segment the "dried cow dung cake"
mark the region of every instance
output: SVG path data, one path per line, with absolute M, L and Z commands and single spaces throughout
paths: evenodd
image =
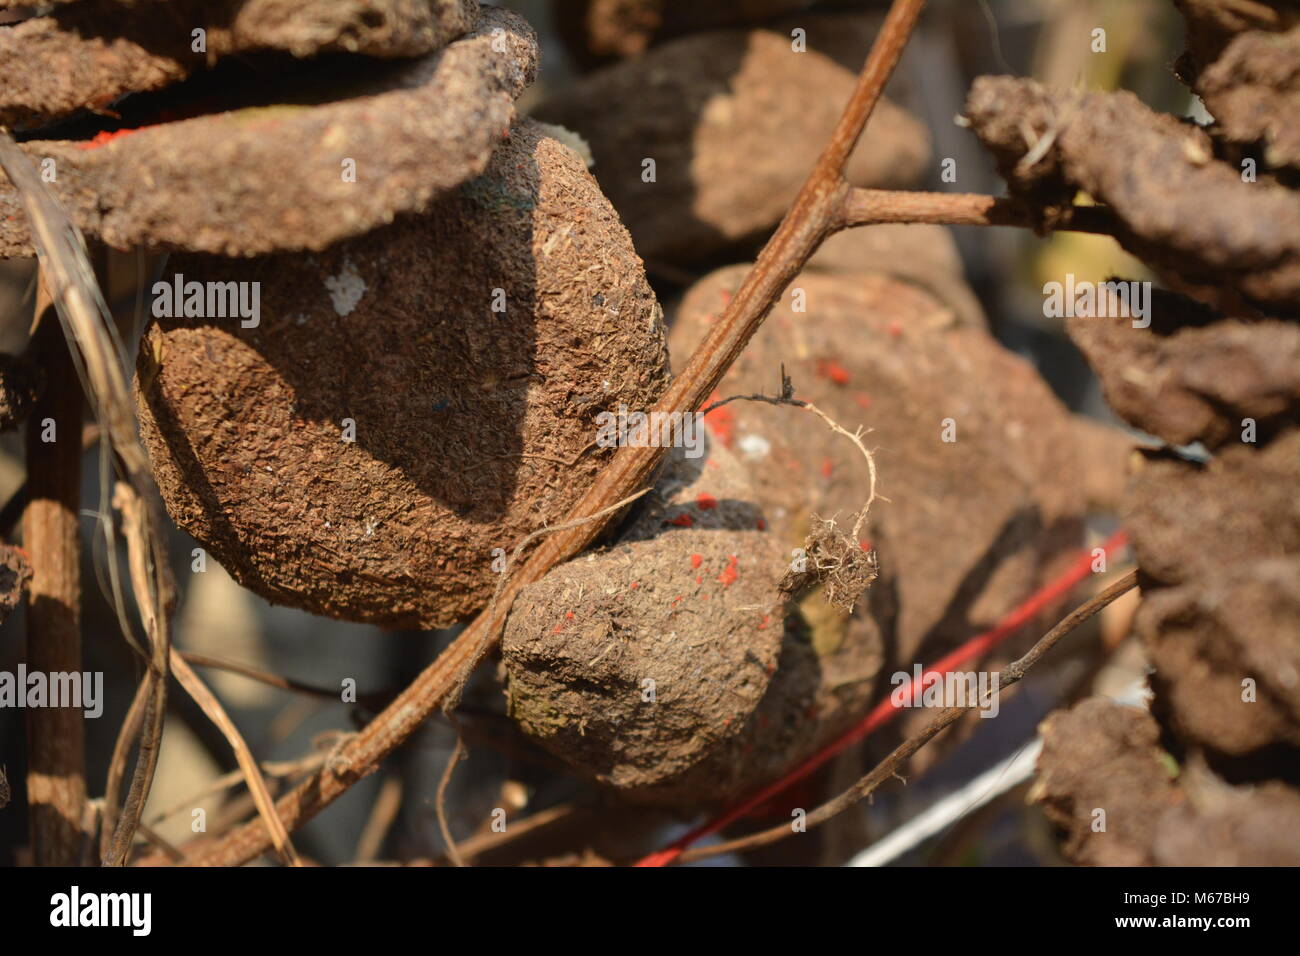
M 0 73 L 7 81 L 0 93 L 0 123 L 13 126 L 49 121 L 82 109 L 99 109 L 126 93 L 161 89 L 227 56 L 265 50 L 281 50 L 299 58 L 339 51 L 385 57 L 409 57 L 430 53 L 470 30 L 478 14 L 478 0 L 338 0 L 310 2 L 273 0 L 158 0 L 144 4 L 126 4 L 111 0 L 87 0 L 0 31 Z
M 793 614 L 777 584 L 792 558 L 775 540 L 754 497 L 745 467 L 719 443 L 711 441 L 707 458 L 691 458 L 672 450 L 651 494 L 638 503 L 612 550 L 575 559 L 526 589 L 515 604 L 502 639 L 512 716 L 549 750 L 636 803 L 676 805 L 712 804 L 769 782 L 861 717 L 871 700 L 883 655 L 879 632 L 869 620 L 830 624 L 814 605 Z
M 806 271 L 798 276 L 719 386 L 715 397 L 779 393 L 783 365 L 798 397 L 813 402 L 847 430 L 862 426 L 879 471 L 878 493 L 862 540 L 879 554 L 880 576 L 854 617 L 871 616 L 905 670 L 989 625 L 1034 590 L 1079 543 L 1085 496 L 1072 448 L 1070 416 L 1030 366 L 1003 348 L 983 329 L 961 322 L 952 309 L 912 283 L 880 274 L 828 274 Z M 788 549 L 802 546 L 816 516 L 837 521 L 846 532 L 868 495 L 868 467 L 854 444 L 799 409 L 737 400 L 713 411 L 706 419 L 713 434 L 746 463 L 767 518 Z M 678 363 L 691 353 L 737 288 L 747 269 L 737 265 L 710 274 L 693 286 L 678 309 L 669 349 Z
M 1240 168 L 1216 158 L 1214 141 L 1203 128 L 1151 110 L 1128 91 L 1111 93 L 1048 89 L 1032 80 L 985 75 L 973 83 L 965 111 L 973 131 L 993 154 L 1012 194 L 1041 207 L 1047 223 L 1082 190 L 1111 209 L 1121 222 L 1116 238 L 1176 289 L 1229 312 L 1245 308 L 1281 316 L 1300 315 L 1300 195 L 1273 181 L 1245 182 Z
M 595 162 L 593 172 L 627 224 L 639 252 L 648 259 L 681 262 L 697 260 L 775 225 L 788 209 L 852 93 L 858 64 L 847 68 L 818 45 L 842 26 L 852 32 L 860 29 L 853 19 L 826 17 L 808 24 L 808 50 L 795 53 L 788 32 L 767 29 L 717 31 L 687 36 L 581 78 L 574 88 L 538 106 L 536 116 L 575 130 L 589 142 Z M 889 100 L 881 100 L 846 168 L 847 179 L 856 186 L 900 187 L 914 184 L 923 174 L 930 143 L 923 125 Z
M 317 250 L 390 222 L 398 214 L 426 209 L 430 202 L 483 171 L 492 152 L 508 132 L 515 115 L 514 100 L 535 78 L 538 54 L 535 34 L 525 20 L 505 11 L 485 8 L 473 32 L 427 57 L 375 64 L 357 76 L 295 90 L 272 90 L 264 104 L 114 133 L 105 141 L 29 141 L 20 146 L 37 165 L 50 161 L 58 176 L 49 186 L 79 229 L 117 249 L 145 246 L 239 256 L 290 250 Z M 0 258 L 35 255 L 16 190 L 0 175 Z
M 768 532 L 738 463 L 726 452 L 691 459 L 674 449 L 647 501 L 640 503 L 618 545 L 568 561 L 525 588 L 513 606 L 502 639 L 511 715 L 550 751 L 626 795 L 656 802 L 694 802 L 703 796 L 697 789 L 683 790 L 679 778 L 727 738 L 739 732 L 764 696 L 777 666 L 782 641 L 783 597 L 776 588 L 786 560 Z
M 495 584 L 493 548 L 511 549 L 527 532 L 562 519 L 613 453 L 595 443 L 601 410 L 650 408 L 668 382 L 662 316 L 622 225 L 577 156 L 524 121 L 494 155 L 488 172 L 428 211 L 324 252 L 238 260 L 192 255 L 170 259 L 165 284 L 229 283 L 258 300 L 259 319 L 176 317 L 154 319 L 143 340 L 136 383 L 142 430 L 168 510 L 243 584 L 274 601 L 345 619 L 425 628 L 462 619 L 484 605 Z
M 1281 320 L 1251 321 L 1227 318 L 1180 296 L 1157 290 L 1152 293 L 1149 325 L 1137 328 L 1130 317 L 1072 317 L 1065 324 L 1072 340 L 1084 354 L 1099 379 L 1108 404 L 1128 423 L 1177 446 L 1200 440 L 1212 448 L 1242 441 L 1243 429 L 1252 423 L 1257 440 L 1264 440 L 1295 421 L 1300 409 L 1300 324 Z

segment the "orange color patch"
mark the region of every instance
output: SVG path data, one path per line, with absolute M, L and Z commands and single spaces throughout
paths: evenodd
M 737 556 L 733 554 L 729 556 L 728 564 L 721 573 L 718 579 L 724 586 L 729 586 L 737 580 L 739 576 L 737 566 Z
M 840 386 L 844 386 L 850 383 L 850 374 L 845 368 L 833 359 L 826 359 L 817 361 L 817 374 Z

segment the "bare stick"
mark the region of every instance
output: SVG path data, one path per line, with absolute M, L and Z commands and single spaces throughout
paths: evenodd
M 923 223 L 946 225 L 1008 226 L 1036 229 L 1049 225 L 1053 230 L 1075 231 L 1114 236 L 1123 231 L 1123 226 L 1108 208 L 1100 206 L 1074 206 L 1055 216 L 1048 225 L 1043 223 L 1041 213 L 1031 205 L 1017 199 L 974 194 L 936 193 L 854 188 L 845 194 L 836 228 L 841 229 L 865 225 Z
M 338 691 L 306 684 L 302 682 L 253 667 L 233 660 L 187 651 L 180 651 L 180 656 L 190 664 L 200 667 L 218 669 L 239 675 L 269 686 L 312 697 L 327 699 L 337 702 L 341 699 Z
M 923 746 L 965 713 L 981 705 L 976 702 L 969 705 L 949 707 L 940 712 L 923 730 L 903 743 L 871 771 L 846 791 L 807 815 L 805 823 L 809 827 L 816 826 L 837 815 L 872 793 L 881 783 L 897 775 L 902 765 Z M 1119 597 L 1137 585 L 1137 570 L 1131 570 L 1070 613 L 1033 646 L 1024 656 L 1008 665 L 999 675 L 999 690 L 1016 683 L 1061 639 Z M 733 840 L 685 851 L 678 859 L 687 862 L 725 853 L 745 851 L 777 842 L 793 833 L 790 824 L 782 824 L 773 828 Z
M 38 324 L 35 346 L 48 383 L 28 422 L 26 457 L 31 496 L 23 515 L 23 539 L 32 567 L 27 620 L 27 665 L 34 671 L 76 673 L 81 672 L 79 514 L 81 474 L 82 392 L 45 283 L 40 281 L 36 297 Z M 27 712 L 29 755 L 27 779 L 30 836 L 36 865 L 77 865 L 83 837 L 80 827 L 86 800 L 83 714 L 77 709 L 65 706 L 31 708 Z
M 924 5 L 924 0 L 894 0 L 832 137 L 794 203 L 726 309 L 684 368 L 652 411 L 693 411 L 700 408 L 819 244 L 838 227 L 848 186 L 843 177 L 844 166 L 900 57 Z M 309 778 L 279 801 L 280 816 L 291 830 L 312 817 L 374 768 L 433 713 L 456 686 L 465 667 L 497 639 L 502 608 L 508 608 L 522 586 L 540 579 L 551 567 L 579 553 L 601 532 L 605 521 L 595 521 L 550 535 L 502 588 L 499 605 L 483 612 L 381 713 L 349 742 L 322 772 Z M 569 521 L 593 516 L 644 487 L 661 459 L 664 449 L 621 447 L 570 513 Z M 234 865 L 254 858 L 270 845 L 264 823 L 253 821 L 227 835 L 203 854 L 202 863 Z

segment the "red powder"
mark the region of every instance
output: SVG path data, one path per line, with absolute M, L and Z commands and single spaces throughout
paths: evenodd
M 722 406 L 706 414 L 704 420 L 711 433 L 727 448 L 731 448 L 734 442 L 736 425 L 734 413 L 729 406 Z M 710 398 L 707 404 L 711 404 L 719 399 L 716 392 Z
M 708 510 L 715 509 L 718 503 L 716 498 L 702 492 L 697 498 L 697 506 L 702 510 Z
M 839 386 L 844 386 L 850 383 L 850 376 L 847 370 L 833 359 L 826 359 L 817 361 L 817 374 L 829 380 Z
M 90 140 L 76 144 L 78 149 L 87 150 L 94 149 L 113 141 L 129 135 L 138 131 L 138 129 L 122 129 L 112 132 L 106 131 L 102 131 L 98 133 Z
M 684 513 L 672 519 L 671 519 L 669 523 L 675 526 L 687 528 L 693 527 L 693 519 L 691 515 Z
M 729 556 L 728 564 L 717 579 L 725 586 L 729 586 L 739 578 L 737 567 L 737 556 L 733 554 Z
M 701 554 L 696 553 L 691 555 L 690 559 L 692 568 L 697 569 L 701 566 L 703 559 Z

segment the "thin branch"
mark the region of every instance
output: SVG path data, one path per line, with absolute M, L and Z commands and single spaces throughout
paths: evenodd
M 859 427 L 855 432 L 850 432 L 839 424 L 824 411 L 811 402 L 795 398 L 795 389 L 782 364 L 781 371 L 782 388 L 779 396 L 768 396 L 760 394 L 730 396 L 712 403 L 703 410 L 704 415 L 733 401 L 747 401 L 799 408 L 816 415 L 834 432 L 847 438 L 855 445 L 868 464 L 869 478 L 868 498 L 858 513 L 851 537 L 857 540 L 867 517 L 871 506 L 878 497 L 876 492 L 877 476 L 876 464 L 872 455 L 862 442 L 863 429 Z
M 794 203 L 710 333 L 652 411 L 693 411 L 700 408 L 753 336 L 789 284 L 823 240 L 837 228 L 847 187 L 842 170 L 902 53 L 924 5 L 924 0 L 894 0 L 832 137 Z M 279 801 L 279 815 L 291 830 L 311 818 L 369 772 L 422 724 L 459 685 L 462 671 L 495 642 L 503 614 L 523 586 L 541 578 L 552 567 L 576 555 L 598 535 L 606 522 L 595 521 L 549 536 L 502 589 L 499 605 L 480 613 L 459 637 L 339 753 L 338 758 Z M 568 521 L 595 515 L 646 486 L 665 450 L 658 448 L 621 447 L 570 513 Z M 264 822 L 252 821 L 213 845 L 202 857 L 203 863 L 233 865 L 253 859 L 270 845 Z
M 294 679 L 258 669 L 243 663 L 225 658 L 186 651 L 180 651 L 180 656 L 190 664 L 200 667 L 217 669 L 242 676 L 269 686 L 307 696 L 339 702 L 341 698 L 339 691 L 307 684 Z M 368 707 L 378 699 L 378 695 L 358 695 L 358 702 Z
M 1054 213 L 1049 223 L 1044 223 L 1042 213 L 1032 205 L 1016 199 L 975 194 L 938 193 L 855 188 L 845 194 L 836 229 L 887 223 L 899 224 L 922 223 L 946 225 L 1008 226 L 1040 230 L 1045 228 L 1115 236 L 1123 231 L 1123 225 L 1108 208 L 1101 206 L 1076 206 Z
M 49 380 L 27 424 L 26 457 L 31 495 L 22 515 L 23 539 L 32 567 L 26 632 L 26 658 L 30 669 L 47 673 L 79 673 L 82 668 L 79 510 L 80 506 L 82 396 L 73 362 L 60 330 L 43 274 L 36 294 L 36 352 Z M 86 800 L 83 713 L 69 706 L 29 709 L 27 719 L 30 747 L 27 778 L 31 846 L 37 865 L 77 865 L 83 838 L 80 827 Z M 48 421 L 54 422 L 54 441 L 46 434 Z
M 905 741 L 877 766 L 846 791 L 805 816 L 807 828 L 814 827 L 839 814 L 873 792 L 881 783 L 897 775 L 903 764 L 928 742 L 966 713 L 982 705 L 979 701 L 963 706 L 945 708 L 922 731 Z M 1020 681 L 1035 664 L 1063 638 L 1116 599 L 1137 586 L 1137 572 L 1134 568 L 1069 614 L 1034 645 L 1026 654 L 1003 669 L 999 676 L 999 691 Z M 678 858 L 682 863 L 726 853 L 746 851 L 779 841 L 793 833 L 791 825 L 784 823 L 773 828 L 723 843 L 687 850 Z

